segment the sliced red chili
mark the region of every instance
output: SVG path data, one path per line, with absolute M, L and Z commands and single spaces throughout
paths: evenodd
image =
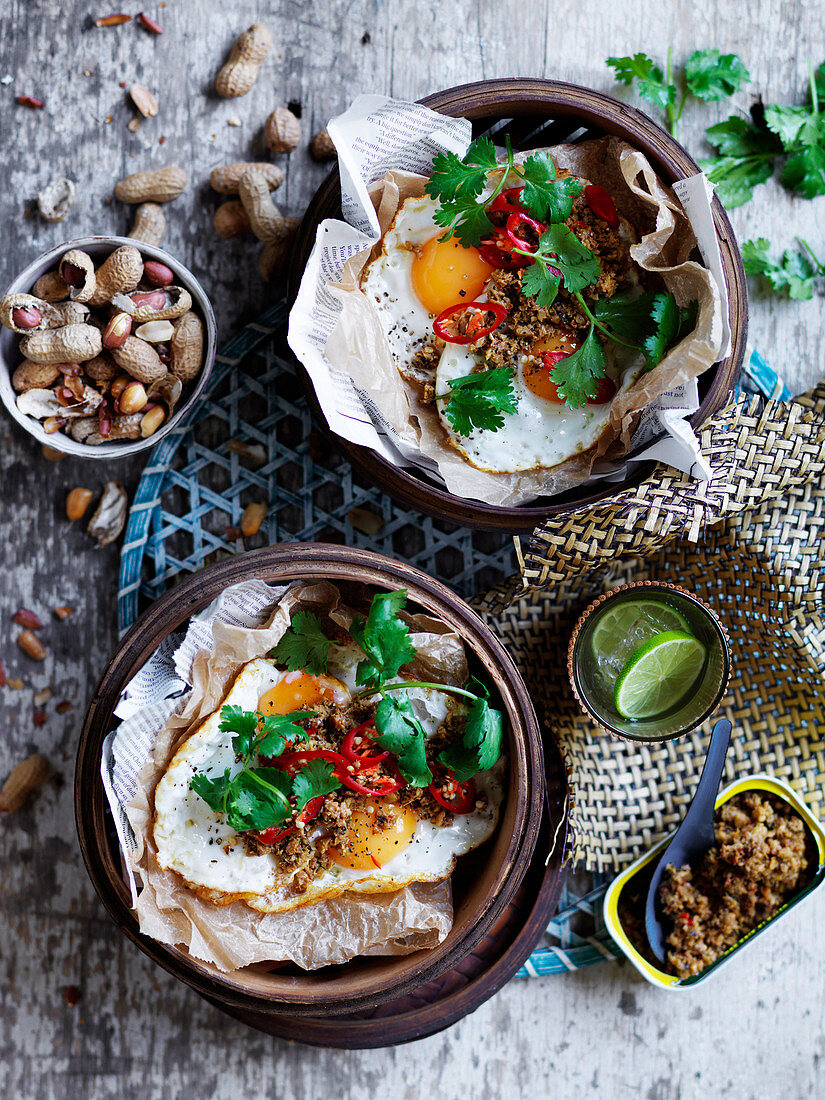
M 613 199 L 607 190 L 599 185 L 589 184 L 584 188 L 584 197 L 587 204 L 593 213 L 614 228 L 618 225 L 619 217 Z
M 341 778 L 339 773 L 344 772 L 350 763 L 344 756 L 331 750 L 319 749 L 306 749 L 284 753 L 271 762 L 276 766 L 288 771 L 292 771 L 303 764 L 318 759 L 323 759 L 332 763 L 337 777 Z
M 489 205 L 488 210 L 492 212 L 510 214 L 522 212 L 523 208 L 519 199 L 524 187 L 520 186 L 503 190 Z
M 306 825 L 318 815 L 325 801 L 325 795 L 319 795 L 307 802 L 303 809 L 295 816 L 293 825 L 283 827 L 273 826 L 265 830 L 254 832 L 253 835 L 262 843 L 270 845 L 275 843 L 297 831 L 297 825 Z
M 494 302 L 475 302 L 461 303 L 447 308 L 433 321 L 433 329 L 436 336 L 448 343 L 463 345 L 472 343 L 494 331 L 504 321 L 507 311 L 504 306 Z M 463 314 L 468 314 L 464 331 L 456 330 L 453 326 L 459 323 Z M 490 324 L 485 324 L 483 320 L 485 314 L 493 314 L 494 321 Z
M 391 756 L 384 765 L 392 771 L 392 775 L 381 774 L 365 776 L 365 780 L 375 785 L 367 786 L 361 782 L 350 773 L 345 773 L 339 777 L 344 785 L 358 793 L 370 796 L 383 796 L 398 791 L 405 787 L 407 783 L 394 760 Z
M 510 215 L 507 220 L 506 227 L 506 235 L 512 246 L 532 253 L 537 250 L 538 240 L 545 231 L 547 226 L 521 211 Z M 524 236 L 525 229 L 529 229 L 535 237 L 535 241 Z
M 606 404 L 613 399 L 617 391 L 617 387 L 611 378 L 605 375 L 600 379 L 596 395 L 588 400 L 588 405 L 602 405 Z
M 475 806 L 476 792 L 475 782 L 472 778 L 462 784 L 457 781 L 451 772 L 445 770 L 443 778 L 430 784 L 428 790 L 436 802 L 442 807 L 455 814 L 469 814 Z
M 494 235 L 479 246 L 478 251 L 483 260 L 492 266 L 506 270 L 517 270 L 529 266 L 533 261 L 528 257 L 512 252 L 512 242 L 507 238 L 505 229 L 497 229 Z
M 271 845 L 296 832 L 296 825 L 283 828 L 273 826 L 265 830 L 253 832 L 252 835 L 263 844 Z
M 379 749 L 366 731 L 376 732 L 371 720 L 351 729 L 344 739 L 341 749 L 343 755 L 356 765 L 360 771 L 374 770 L 389 755 L 388 751 Z

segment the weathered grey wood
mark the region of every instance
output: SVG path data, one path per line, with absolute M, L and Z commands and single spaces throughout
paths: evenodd
M 81 709 L 115 641 L 116 546 L 98 552 L 62 515 L 66 490 L 81 483 L 98 489 L 108 474 L 74 459 L 46 464 L 38 446 L 2 416 L 0 423 L 4 591 L 0 621 L 0 659 L 28 685 L 21 691 L 1 690 L 0 776 L 36 747 L 51 758 L 57 774 L 28 809 L 0 820 L 0 1096 L 17 1098 L 267 1097 L 370 1097 L 643 1096 L 661 1100 L 711 1095 L 750 1098 L 821 1096 L 825 1029 L 822 966 L 825 950 L 822 898 L 796 911 L 711 982 L 694 993 L 666 996 L 617 965 L 542 981 L 516 982 L 450 1032 L 395 1051 L 340 1054 L 272 1041 L 225 1020 L 133 949 L 104 915 L 81 866 L 74 835 L 70 784 Z M 147 8 L 167 30 L 157 39 L 133 25 L 97 31 L 91 18 L 118 8 L 67 0 L 4 0 L 0 18 L 0 86 L 0 216 L 3 232 L 0 284 L 40 251 L 68 236 L 128 229 L 131 212 L 108 199 L 113 181 L 126 172 L 180 161 L 191 173 L 190 187 L 168 210 L 168 247 L 193 268 L 211 294 L 225 336 L 234 321 L 251 317 L 269 298 L 256 273 L 257 247 L 251 240 L 223 242 L 212 235 L 208 171 L 216 164 L 262 152 L 262 123 L 274 105 L 300 100 L 308 138 L 360 90 L 416 97 L 461 81 L 518 74 L 547 75 L 613 90 L 604 57 L 643 49 L 660 58 L 671 43 L 677 60 L 706 44 L 741 53 L 767 101 L 795 102 L 804 90 L 808 50 L 819 63 L 825 34 L 822 5 L 730 4 L 723 0 L 664 4 L 650 0 L 452 0 L 448 5 L 415 0 L 296 3 L 185 0 Z M 756 295 L 752 311 L 752 342 L 800 388 L 821 376 L 822 303 L 769 302 Z M 766 235 L 782 248 L 801 232 L 821 254 L 825 246 L 823 203 L 792 200 L 773 182 L 732 218 L 741 236 Z M 258 17 L 270 25 L 276 46 L 251 94 L 224 102 L 211 93 L 212 78 L 238 32 Z M 78 609 L 65 625 L 50 618 L 44 633 L 50 656 L 38 666 L 16 651 L 11 616 L 20 603 L 44 615 L 63 602 Z M 288 214 L 298 214 L 325 172 L 302 149 L 282 159 L 288 177 L 276 200 Z M 29 212 L 38 188 L 64 173 L 79 182 L 79 201 L 64 225 L 48 226 Z M 161 113 L 133 135 L 125 127 L 133 114 L 119 81 L 146 83 L 158 95 Z M 686 114 L 681 135 L 691 152 L 702 154 L 701 129 L 728 112 L 711 104 Z M 48 684 L 54 692 L 43 728 L 32 725 L 32 692 Z M 142 462 L 115 463 L 109 472 L 134 487 Z M 41 96 L 48 108 L 35 113 L 13 103 L 18 93 Z M 82 988 L 81 1004 L 67 1007 L 61 990 L 70 983 Z M 71 697 L 74 710 L 57 716 L 55 702 Z

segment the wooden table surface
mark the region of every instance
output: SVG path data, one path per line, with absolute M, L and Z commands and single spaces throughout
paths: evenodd
M 63 516 L 65 493 L 76 484 L 98 489 L 112 475 L 134 489 L 143 461 L 47 463 L 36 443 L 5 416 L 0 418 L 4 594 L 0 619 L 0 659 L 25 688 L 1 690 L 0 777 L 35 748 L 49 756 L 55 774 L 27 808 L 0 821 L 0 1097 L 21 1098 L 274 1097 L 369 1097 L 640 1096 L 658 1100 L 714 1095 L 738 1098 L 823 1096 L 825 902 L 820 894 L 700 990 L 667 996 L 617 964 L 546 980 L 516 981 L 450 1031 L 404 1048 L 343 1054 L 271 1040 L 226 1019 L 144 958 L 110 923 L 86 877 L 75 838 L 72 799 L 73 761 L 85 702 L 114 644 L 118 547 L 99 550 Z M 113 183 L 126 172 L 178 162 L 191 173 L 188 189 L 168 210 L 167 246 L 197 273 L 214 302 L 223 337 L 271 300 L 257 273 L 257 247 L 251 239 L 223 242 L 212 233 L 208 171 L 215 165 L 262 154 L 262 122 L 276 105 L 299 102 L 306 140 L 362 90 L 412 98 L 468 80 L 513 75 L 552 76 L 615 92 L 604 58 L 643 49 L 661 59 L 670 43 L 678 62 L 699 46 L 740 52 L 766 101 L 800 102 L 810 56 L 817 65 L 825 54 L 825 6 L 758 0 L 744 7 L 724 0 L 449 0 L 275 2 L 172 0 L 146 8 L 166 29 L 156 38 L 134 24 L 96 30 L 93 18 L 119 9 L 114 2 L 93 5 L 75 0 L 6 0 L 0 7 L 0 222 L 4 227 L 0 282 L 6 283 L 39 252 L 71 236 L 127 231 L 130 211 L 110 198 Z M 773 302 L 753 294 L 751 342 L 801 389 L 821 376 L 822 303 Z M 773 182 L 732 218 L 740 237 L 764 235 L 784 249 L 798 232 L 825 253 L 824 203 L 792 200 Z M 251 94 L 228 102 L 215 97 L 211 82 L 237 33 L 258 18 L 270 27 L 275 45 Z M 308 158 L 305 144 L 282 162 L 287 179 L 276 200 L 290 214 L 299 215 L 326 171 Z M 37 189 L 64 174 L 78 182 L 78 200 L 64 224 L 46 225 L 32 209 Z M 42 614 L 48 657 L 37 665 L 16 649 L 12 614 L 22 604 Z M 133 134 L 126 125 L 134 116 L 122 84 L 138 81 L 156 92 L 160 112 Z M 712 104 L 688 109 L 680 133 L 689 151 L 703 155 L 702 129 L 729 112 Z M 44 726 L 33 724 L 33 694 L 51 687 Z M 47 106 L 39 112 L 15 104 L 17 94 L 37 95 Z M 80 1004 L 68 1006 L 63 991 L 70 984 L 82 991 Z M 50 614 L 61 603 L 76 609 L 64 624 Z M 66 699 L 73 709 L 58 715 L 55 703 Z

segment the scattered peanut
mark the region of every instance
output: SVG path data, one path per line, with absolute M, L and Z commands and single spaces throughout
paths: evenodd
M 322 129 L 312 140 L 310 147 L 310 154 L 312 158 L 318 161 L 323 161 L 337 158 L 337 152 L 327 129 Z
M 236 200 L 231 200 L 221 204 L 215 211 L 213 218 L 213 225 L 218 236 L 225 239 L 241 236 L 251 231 L 251 227 L 249 217 L 242 203 Z
M 171 372 L 182 382 L 188 382 L 197 376 L 203 364 L 204 329 L 200 317 L 190 310 L 176 322 L 170 342 L 171 358 Z
M 40 754 L 35 753 L 17 765 L 13 769 L 0 792 L 0 812 L 15 812 L 23 807 L 28 798 L 44 781 L 50 773 L 50 766 L 46 758 Z
M 38 660 L 43 660 L 47 652 L 45 647 L 36 635 L 29 629 L 23 629 L 16 640 L 20 649 L 33 659 Z
M 265 282 L 269 282 L 276 269 L 281 263 L 288 251 L 300 223 L 300 219 L 288 217 L 283 219 L 284 223 L 284 235 L 279 239 L 265 243 L 260 253 L 258 265 L 261 277 Z
M 54 613 L 59 620 L 63 621 L 72 615 L 75 609 L 67 605 L 63 605 L 55 608 Z
M 267 505 L 263 503 L 252 503 L 246 506 L 242 515 L 240 526 L 241 532 L 245 538 L 255 535 L 259 531 L 267 510 Z
M 137 20 L 143 28 L 157 35 L 164 33 L 160 25 L 153 19 L 141 11 L 136 17 Z
M 216 78 L 215 87 L 218 94 L 225 98 L 234 98 L 248 93 L 255 81 L 259 67 L 269 51 L 271 44 L 270 32 L 262 24 L 256 23 L 251 26 L 238 38 L 233 46 L 229 60 L 220 70 Z
M 129 94 L 136 108 L 144 118 L 156 117 L 158 111 L 158 104 L 156 99 L 152 92 L 144 86 L 139 84 L 133 84 L 130 89 Z
M 120 415 L 128 416 L 142 410 L 147 402 L 147 395 L 144 386 L 139 381 L 132 381 L 126 385 L 117 400 L 116 405 L 116 410 Z
M 238 194 L 240 180 L 246 171 L 253 169 L 260 173 L 266 181 L 270 191 L 277 189 L 283 183 L 284 173 L 279 166 L 266 162 L 237 162 L 212 169 L 210 180 L 213 190 L 223 194 Z
M 284 234 L 284 219 L 272 200 L 266 183 L 256 171 L 250 169 L 241 178 L 239 185 L 239 195 L 250 221 L 251 228 L 259 240 L 266 242 L 280 239 Z
M 150 291 L 137 291 L 127 295 L 114 295 L 112 301 L 113 305 L 129 314 L 135 322 L 140 322 L 151 320 L 168 320 L 177 318 L 189 310 L 192 304 L 191 296 L 185 288 L 177 286 L 169 286 L 162 289 Z
M 174 332 L 174 327 L 171 320 L 163 320 L 151 321 L 141 324 L 135 331 L 135 335 L 139 338 L 153 344 L 164 343 L 170 340 Z
M 84 439 L 85 444 L 93 446 L 123 440 L 136 440 L 140 438 L 140 427 L 141 413 L 136 413 L 113 415 L 112 420 L 106 422 L 104 431 L 104 421 L 100 422 L 101 431 L 93 432 Z
M 33 333 L 20 340 L 20 350 L 24 357 L 38 363 L 51 364 L 65 362 L 84 362 L 97 356 L 102 349 L 101 335 L 99 330 L 88 324 L 71 324 L 55 330 Z
M 155 287 L 166 287 L 173 283 L 174 279 L 174 273 L 168 266 L 158 261 L 149 260 L 144 262 L 144 269 L 143 276 L 145 280 Z
M 92 490 L 82 487 L 76 487 L 71 490 L 67 496 L 65 506 L 66 516 L 69 521 L 73 522 L 83 517 L 93 496 Z
M 48 302 L 57 302 L 69 296 L 69 287 L 59 275 L 57 271 L 48 271 L 38 279 L 34 285 L 32 292 L 34 296 Z
M 133 336 L 129 336 L 120 348 L 111 349 L 112 357 L 120 367 L 134 378 L 148 384 L 166 373 L 166 368 L 153 347 L 148 343 Z
M 65 457 L 65 453 L 43 444 L 41 447 L 41 452 L 44 459 L 48 461 L 60 461 Z
M 265 124 L 264 135 L 266 143 L 271 150 L 277 153 L 288 153 L 297 147 L 301 139 L 301 127 L 298 118 L 288 108 L 278 107 L 268 117 Z
M 142 416 L 140 424 L 140 433 L 142 438 L 147 438 L 154 434 L 163 423 L 166 417 L 166 413 L 162 406 L 156 405 Z
M 95 26 L 100 27 L 106 27 L 119 25 L 131 21 L 131 15 L 125 14 L 116 14 L 108 16 L 100 17 L 95 20 Z
M 131 332 L 132 319 L 127 313 L 119 312 L 110 319 L 103 331 L 102 338 L 103 348 L 110 349 L 121 347 Z
M 54 181 L 38 193 L 37 200 L 39 210 L 42 217 L 48 222 L 59 222 L 65 218 L 74 201 L 76 189 L 74 182 L 65 178 L 61 178 Z
M 29 609 L 20 607 L 13 617 L 13 621 L 22 627 L 32 630 L 42 629 L 44 624 L 40 618 L 34 612 Z
M 117 400 L 125 388 L 132 380 L 128 374 L 122 373 L 113 381 L 109 389 L 109 394 L 113 400 Z
M 87 533 L 97 539 L 98 548 L 104 547 L 118 538 L 125 525 L 127 508 L 127 495 L 123 485 L 115 481 L 108 481 L 105 486 L 103 495 L 88 525 Z
M 116 249 L 95 272 L 96 284 L 94 291 L 88 301 L 90 306 L 95 307 L 108 304 L 116 293 L 127 293 L 135 289 L 143 275 L 143 260 L 138 250 L 127 244 Z
M 137 207 L 134 223 L 127 236 L 140 240 L 148 244 L 157 246 L 161 244 L 165 235 L 166 227 L 166 220 L 161 206 L 156 203 L 145 202 Z
M 52 692 L 50 688 L 45 688 L 33 695 L 33 702 L 36 707 L 41 707 L 52 697 Z
M 169 202 L 177 198 L 185 188 L 188 177 L 184 170 L 176 166 L 168 166 L 160 169 L 133 173 L 117 183 L 114 189 L 115 198 L 124 203 L 143 203 L 149 201 L 157 203 Z
M 56 364 L 47 364 L 35 363 L 25 358 L 15 370 L 12 376 L 12 385 L 15 392 L 22 393 L 32 389 L 44 389 L 50 387 L 59 376 L 60 372 Z

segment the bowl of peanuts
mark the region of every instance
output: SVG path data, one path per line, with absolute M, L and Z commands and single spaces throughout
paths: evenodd
M 89 458 L 114 458 L 147 450 L 179 424 L 199 399 L 207 383 L 216 353 L 216 325 L 210 301 L 192 273 L 163 249 L 132 238 L 97 236 L 71 240 L 44 253 L 17 277 L 0 300 L 0 397 L 11 416 L 33 437 L 53 450 Z

